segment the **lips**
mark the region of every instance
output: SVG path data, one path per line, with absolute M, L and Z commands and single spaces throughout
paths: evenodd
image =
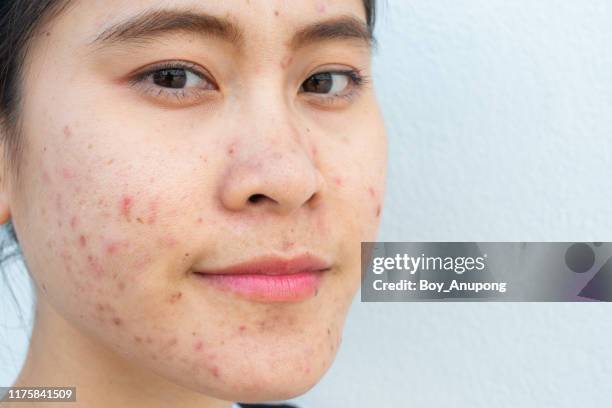
M 215 288 L 231 292 L 239 296 L 250 300 L 262 302 L 299 302 L 316 295 L 323 273 L 331 268 L 331 264 L 323 259 L 310 254 L 305 254 L 289 259 L 272 256 L 261 257 L 245 262 L 218 269 L 206 269 L 194 271 L 196 276 Z

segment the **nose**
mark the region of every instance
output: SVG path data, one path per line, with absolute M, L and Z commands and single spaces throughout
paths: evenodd
M 276 119 L 283 116 L 284 120 L 276 120 L 261 116 L 261 112 L 253 120 L 254 125 L 238 140 L 227 149 L 228 163 L 221 181 L 220 198 L 223 206 L 230 211 L 266 211 L 282 215 L 288 215 L 303 207 L 314 207 L 320 200 L 325 183 L 324 178 L 309 153 L 311 149 L 296 127 L 291 121 L 287 112 L 281 116 L 278 111 L 273 115 Z

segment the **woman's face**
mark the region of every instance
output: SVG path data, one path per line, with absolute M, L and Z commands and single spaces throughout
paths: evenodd
M 23 78 L 22 135 L 24 143 L 19 184 L 7 189 L 7 200 L 27 264 L 41 295 L 70 324 L 133 363 L 180 384 L 221 399 L 253 400 L 289 398 L 311 388 L 331 364 L 340 341 L 344 318 L 360 279 L 360 241 L 374 240 L 382 203 L 386 155 L 384 128 L 369 78 L 370 56 L 362 1 L 210 1 L 107 0 L 74 2 L 43 28 L 30 47 Z

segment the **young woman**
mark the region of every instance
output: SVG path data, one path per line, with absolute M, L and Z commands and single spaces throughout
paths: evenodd
M 381 212 L 386 162 L 386 136 L 370 78 L 374 2 L 357 0 L 326 1 L 238 0 L 227 1 L 163 0 L 5 0 L 0 2 L 0 91 L 2 154 L 0 217 L 18 241 L 37 292 L 36 318 L 27 360 L 14 386 L 76 386 L 77 403 L 70 407 L 230 407 L 234 401 L 255 402 L 289 399 L 310 389 L 328 369 L 339 347 L 344 319 L 360 280 L 360 242 L 374 240 Z

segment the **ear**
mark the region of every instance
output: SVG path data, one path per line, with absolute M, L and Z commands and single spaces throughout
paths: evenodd
M 9 197 L 10 181 L 8 176 L 7 165 L 5 153 L 6 146 L 6 138 L 7 136 L 5 128 L 0 119 L 0 224 L 4 224 L 8 222 L 10 218 Z

